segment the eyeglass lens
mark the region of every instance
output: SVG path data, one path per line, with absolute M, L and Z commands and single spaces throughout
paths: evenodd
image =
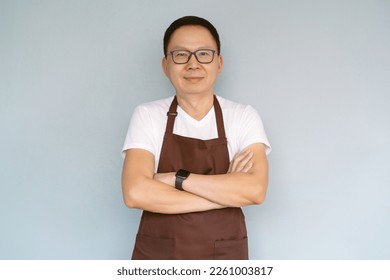
M 192 52 L 185 50 L 176 50 L 171 52 L 174 63 L 179 64 L 184 64 L 188 62 L 193 54 L 194 54 L 199 63 L 204 63 L 204 64 L 212 62 L 214 57 L 214 50 L 209 50 L 204 49 L 200 50 L 195 51 L 197 52 Z

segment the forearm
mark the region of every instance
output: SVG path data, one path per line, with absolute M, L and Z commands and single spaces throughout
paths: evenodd
M 229 207 L 239 207 L 247 205 L 262 203 L 265 198 L 268 182 L 268 165 L 264 145 L 260 144 L 253 144 L 246 150 L 235 155 L 230 164 L 229 169 L 227 174 L 213 175 L 207 175 L 191 174 L 183 183 L 183 189 L 186 191 L 214 202 L 220 205 L 225 205 Z M 175 185 L 175 173 L 166 173 L 164 174 L 156 174 L 155 177 L 166 184 L 173 186 Z
M 194 212 L 223 208 L 224 206 L 187 192 L 178 191 L 167 184 L 156 179 L 154 172 L 154 156 L 149 152 L 139 149 L 127 150 L 123 168 L 122 179 L 122 189 L 124 202 L 128 208 L 137 208 L 153 212 L 171 214 Z
M 267 184 L 262 180 L 253 174 L 247 173 L 227 173 L 229 174 L 213 175 L 204 175 L 192 174 L 184 181 L 183 186 L 184 190 L 219 204 L 235 207 L 237 207 L 254 204 L 259 204 L 264 200 L 266 192 Z
M 168 214 L 174 214 L 196 212 L 222 208 L 226 207 L 219 204 L 198 196 L 189 192 L 178 191 L 170 186 L 156 180 L 147 178 L 143 178 L 137 182 L 132 182 L 132 187 L 123 189 L 123 195 L 126 205 L 131 208 L 137 208 L 153 212 Z

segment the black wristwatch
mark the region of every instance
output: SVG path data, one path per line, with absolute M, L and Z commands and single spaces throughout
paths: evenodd
M 184 191 L 183 187 L 182 189 L 182 184 L 184 180 L 188 178 L 188 177 L 191 173 L 189 171 L 182 169 L 181 169 L 176 172 L 175 188 L 179 190 Z

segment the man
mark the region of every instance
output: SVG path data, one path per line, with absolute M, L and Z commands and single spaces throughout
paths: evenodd
M 126 205 L 130 208 L 138 208 L 144 210 L 142 215 L 132 259 L 248 259 L 247 232 L 241 206 L 262 203 L 266 195 L 268 176 L 268 168 L 266 154 L 270 148 L 261 120 L 253 108 L 235 103 L 215 95 L 214 88 L 216 80 L 223 68 L 223 59 L 220 53 L 220 43 L 218 33 L 212 24 L 206 20 L 198 17 L 189 16 L 178 19 L 169 26 L 164 37 L 164 56 L 161 66 L 174 87 L 177 94 L 173 97 L 141 105 L 136 108 L 133 114 L 123 149 L 125 156 L 122 179 L 123 196 Z

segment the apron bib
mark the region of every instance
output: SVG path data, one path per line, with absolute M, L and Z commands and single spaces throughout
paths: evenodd
M 163 259 L 248 259 L 248 253 L 247 234 L 244 215 L 241 208 L 228 208 L 181 214 L 163 214 L 143 211 L 133 252 L 132 259 L 154 260 Z M 185 169 L 193 173 L 207 175 L 226 174 L 229 167 L 229 157 L 222 112 L 218 101 L 214 94 L 214 104 L 218 133 L 218 138 L 206 140 L 185 137 L 173 134 L 173 129 L 178 105 L 176 95 L 173 100 L 168 113 L 168 118 L 157 173 L 175 172 L 180 169 Z

